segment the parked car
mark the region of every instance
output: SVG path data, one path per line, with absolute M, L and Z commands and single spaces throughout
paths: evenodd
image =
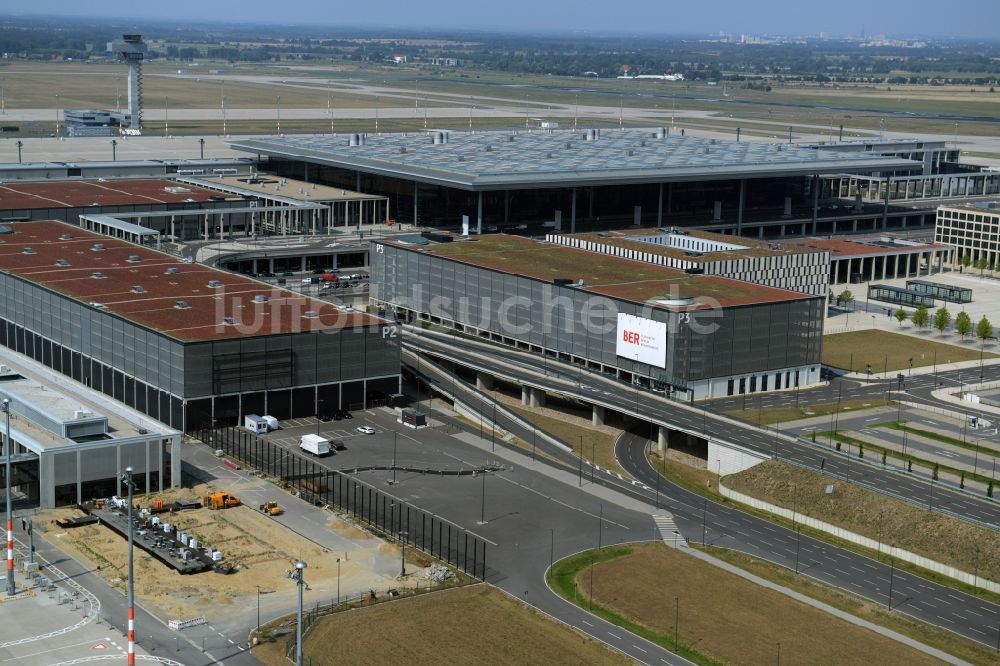
M 377 431 L 374 427 L 366 425 L 356 427 L 356 431 L 362 434 L 366 434 L 368 435 L 373 434 Z

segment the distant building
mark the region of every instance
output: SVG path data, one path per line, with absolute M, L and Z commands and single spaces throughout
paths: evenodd
M 457 58 L 445 57 L 435 57 L 430 60 L 430 63 L 435 66 L 450 67 L 459 67 L 463 65 L 463 60 Z
M 827 250 L 799 245 L 768 242 L 701 231 L 666 228 L 638 228 L 627 230 L 573 234 L 549 234 L 545 237 L 548 242 L 682 270 L 689 274 L 714 275 L 766 286 L 819 296 L 826 296 L 828 291 L 829 255 Z
M 996 267 L 1000 261 L 1000 202 L 982 202 L 975 205 L 942 206 L 938 207 L 935 235 L 935 242 L 950 245 L 954 250 L 953 261 L 958 262 L 965 256 L 970 257 L 973 265 L 985 258 L 987 265 Z
M 403 64 L 408 62 L 408 56 L 404 54 L 395 53 L 391 55 L 391 60 L 396 64 Z

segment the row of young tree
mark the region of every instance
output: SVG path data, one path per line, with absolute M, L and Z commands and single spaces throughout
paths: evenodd
M 965 311 L 961 311 L 954 318 L 955 331 L 964 338 L 973 333 L 984 343 L 994 337 L 994 327 L 985 314 L 974 327 L 971 317 Z M 942 334 L 949 329 L 952 323 L 952 316 L 946 307 L 939 307 L 932 316 L 926 306 L 921 305 L 914 312 L 912 316 L 913 325 L 920 329 L 930 326 Z M 900 326 L 911 317 L 901 306 L 894 315 Z
M 901 306 L 893 315 L 901 327 L 904 322 L 910 319 L 917 328 L 926 328 L 930 326 L 942 334 L 952 326 L 953 316 L 945 306 L 936 309 L 932 316 L 926 306 L 921 305 L 913 312 L 912 316 Z M 994 327 L 985 315 L 974 326 L 970 315 L 963 310 L 954 316 L 954 323 L 955 331 L 964 338 L 974 333 L 983 343 L 994 337 Z M 855 299 L 850 290 L 846 290 L 836 295 L 830 290 L 829 295 L 830 301 L 839 306 L 850 307 Z

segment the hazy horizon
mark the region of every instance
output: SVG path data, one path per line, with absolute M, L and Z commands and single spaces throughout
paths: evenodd
M 270 0 L 207 3 L 191 0 L 176 0 L 164 6 L 149 4 L 128 5 L 128 17 L 123 6 L 88 5 L 85 13 L 78 2 L 51 0 L 43 4 L 26 0 L 6 0 L 2 15 L 106 19 L 118 22 L 164 21 L 182 24 L 197 21 L 288 25 L 297 24 L 318 27 L 428 31 L 467 30 L 489 32 L 628 34 L 738 34 L 807 36 L 825 33 L 830 36 L 864 35 L 988 38 L 997 37 L 995 27 L 1000 21 L 1000 3 L 995 0 L 965 0 L 959 4 L 961 11 L 941 11 L 941 3 L 922 0 L 871 3 L 858 0 L 844 0 L 836 5 L 836 12 L 826 11 L 819 4 L 804 12 L 804 3 L 787 0 L 760 0 L 751 4 L 741 0 L 720 0 L 699 5 L 637 0 L 622 12 L 607 12 L 608 5 L 595 3 L 580 4 L 561 0 L 544 4 L 515 0 L 491 6 L 474 6 L 455 0 L 443 0 L 420 4 L 396 0 L 388 0 L 366 7 L 348 4 L 349 14 L 341 14 L 336 3 L 317 3 L 306 0 L 287 0 L 279 5 Z

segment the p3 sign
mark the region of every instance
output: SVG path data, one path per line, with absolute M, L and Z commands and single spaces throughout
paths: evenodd
M 618 312 L 617 322 L 616 355 L 637 362 L 661 368 L 666 367 L 667 327 L 666 323 Z

